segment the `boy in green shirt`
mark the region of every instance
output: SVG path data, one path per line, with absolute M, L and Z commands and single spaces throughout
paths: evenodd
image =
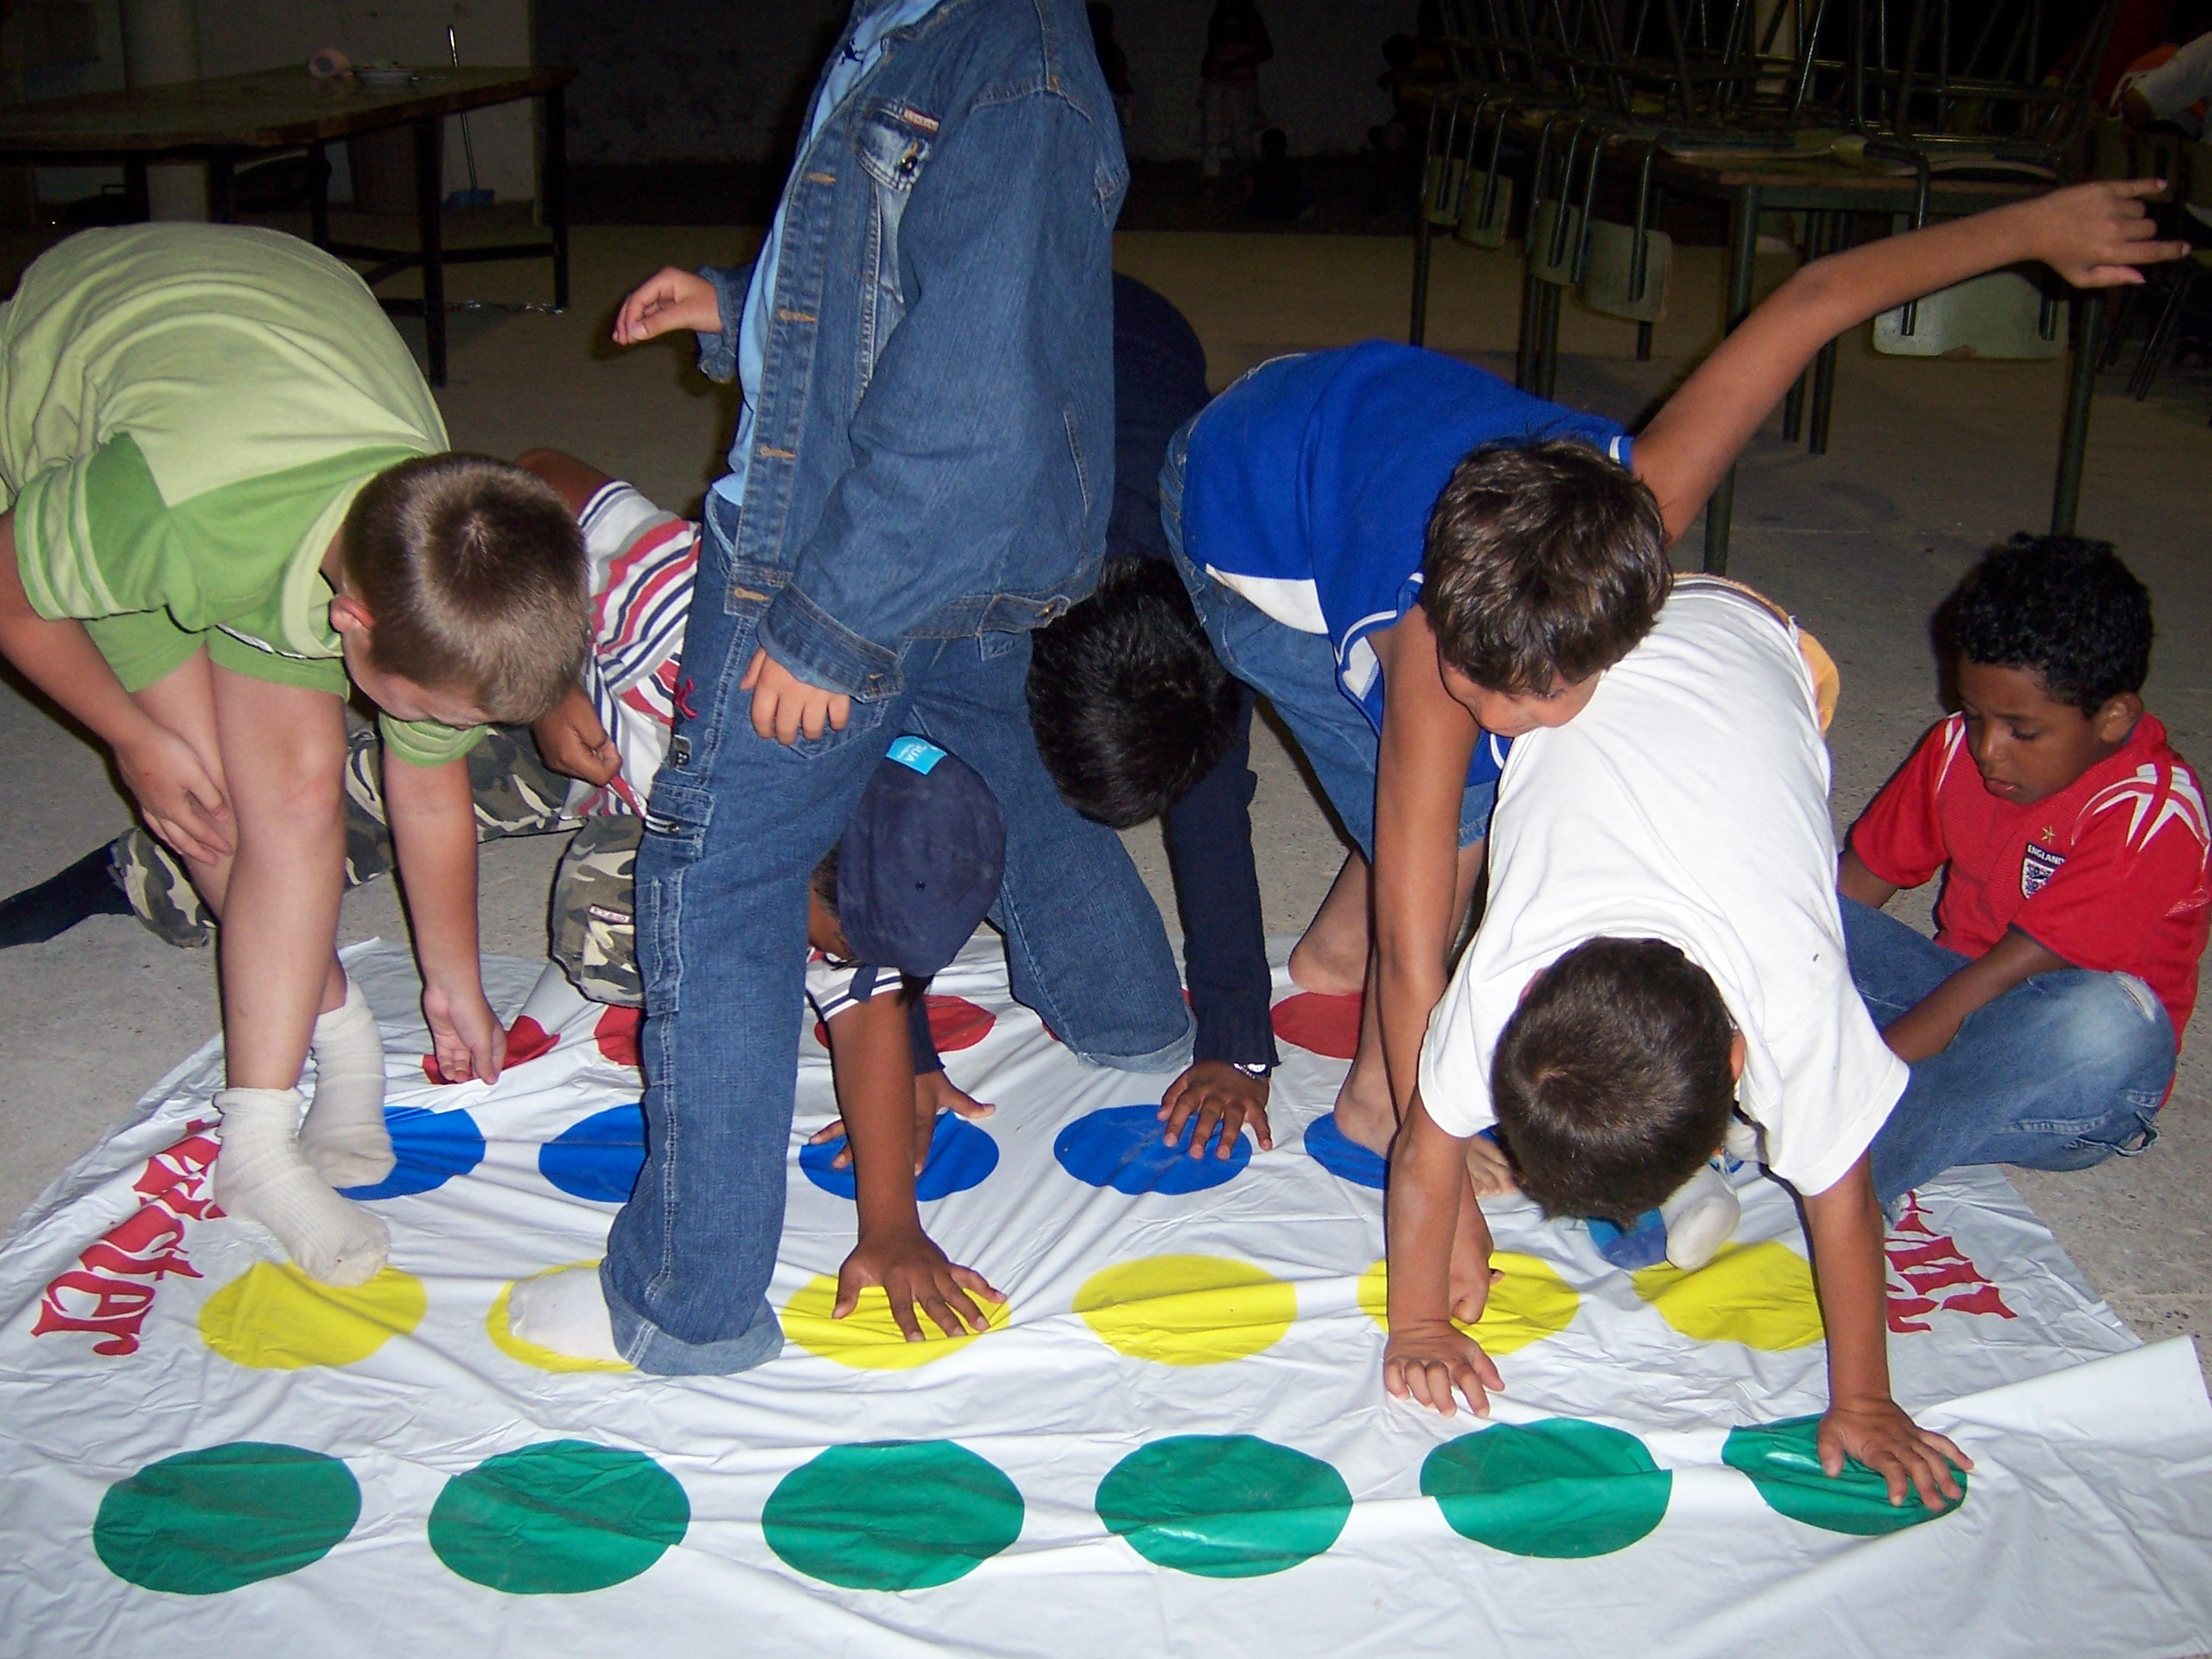
M 425 1012 L 447 1076 L 496 1078 L 505 1044 L 480 986 L 476 930 L 474 823 L 465 755 L 488 721 L 526 722 L 550 710 L 577 678 L 587 638 L 584 562 L 574 518 L 549 485 L 506 462 L 447 453 L 443 422 L 407 349 L 357 276 L 305 242 L 256 228 L 164 224 L 87 232 L 33 264 L 0 319 L 0 652 L 109 746 L 151 830 L 179 854 L 222 926 L 219 946 L 228 1080 L 215 1196 L 226 1212 L 266 1224 L 307 1272 L 337 1284 L 362 1283 L 384 1265 L 383 1224 L 331 1189 L 380 1180 L 392 1161 L 382 1118 L 382 1056 L 374 1018 L 333 954 L 343 852 L 342 708 L 349 681 L 382 711 L 391 824 L 423 972 Z M 315 1102 L 302 1125 L 298 1086 L 311 1047 L 318 1066 Z

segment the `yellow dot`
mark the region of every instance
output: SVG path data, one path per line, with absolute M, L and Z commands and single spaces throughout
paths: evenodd
M 836 1280 L 830 1275 L 815 1275 L 793 1296 L 781 1312 L 785 1335 L 811 1353 L 839 1364 L 860 1369 L 893 1370 L 913 1368 L 938 1360 L 977 1340 L 976 1333 L 948 1337 L 927 1314 L 916 1310 L 924 1340 L 909 1342 L 894 1321 L 886 1293 L 878 1285 L 863 1289 L 854 1310 L 842 1320 L 831 1317 L 836 1297 Z M 1010 1317 L 1010 1303 L 994 1304 L 975 1297 L 990 1330 L 1000 1329 Z
M 563 1373 L 581 1372 L 627 1371 L 635 1369 L 625 1362 L 577 1358 L 524 1340 L 514 1334 L 509 1322 L 509 1299 L 518 1280 L 502 1285 L 487 1315 L 485 1322 L 488 1337 L 501 1352 L 524 1364 L 545 1371 Z M 577 1267 L 596 1267 L 599 1264 L 596 1259 L 551 1267 L 531 1277 L 541 1278 Z
M 1492 1358 L 1510 1354 L 1565 1329 L 1574 1320 L 1580 1297 L 1552 1266 L 1537 1257 L 1517 1252 L 1494 1251 L 1490 1265 L 1499 1276 L 1492 1285 L 1481 1319 L 1472 1325 L 1455 1320 L 1458 1328 L 1474 1338 Z M 1359 1305 L 1387 1331 L 1387 1261 L 1378 1261 L 1360 1279 L 1358 1291 Z
M 340 1288 L 311 1279 L 293 1264 L 262 1262 L 216 1291 L 203 1306 L 198 1321 L 201 1334 L 212 1351 L 244 1367 L 285 1370 L 351 1364 L 370 1357 L 392 1336 L 413 1332 L 426 1313 L 427 1292 L 420 1279 L 389 1266 L 363 1285 Z
M 1125 1356 L 1176 1365 L 1199 1365 L 1238 1360 L 1262 1352 L 1283 1336 L 1297 1316 L 1296 1289 L 1252 1264 L 1234 1259 L 1194 1255 L 1171 1255 L 1141 1258 L 1109 1267 L 1091 1276 L 1079 1289 L 1073 1305 L 1102 1341 Z
M 1698 1340 L 1734 1342 L 1769 1352 L 1792 1349 L 1821 1341 L 1825 1332 L 1811 1272 L 1807 1259 L 1777 1241 L 1765 1241 L 1746 1246 L 1729 1245 L 1707 1267 L 1690 1273 L 1662 1263 L 1632 1275 L 1635 1291 L 1677 1332 Z

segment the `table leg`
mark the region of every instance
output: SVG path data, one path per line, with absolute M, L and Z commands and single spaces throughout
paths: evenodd
M 150 220 L 150 210 L 148 164 L 143 156 L 132 155 L 124 161 L 125 187 L 127 222 L 142 222 Z
M 423 311 L 428 384 L 443 386 L 447 380 L 447 347 L 441 234 L 442 189 L 442 116 L 430 116 L 415 120 L 415 151 Z
M 1542 285 L 1532 275 L 1524 273 L 1521 304 L 1515 375 L 1515 386 L 1523 391 L 1531 391 L 1534 382 L 1534 347 Z
M 1548 400 L 1555 397 L 1559 358 L 1558 338 L 1564 291 L 1557 283 L 1542 283 L 1543 307 L 1540 314 L 1540 331 L 1539 339 L 1538 395 Z
M 1726 315 L 1726 328 L 1731 333 L 1748 313 L 1754 283 L 1758 224 L 1761 209 L 1761 192 L 1757 186 L 1746 186 L 1738 191 L 1733 219 Z M 1708 502 L 1704 569 L 1715 574 L 1725 574 L 1732 524 L 1736 468 L 1731 466 Z
M 2055 483 L 2051 534 L 2072 535 L 2075 530 L 2098 357 L 2098 336 L 2105 300 L 2101 290 L 2091 289 L 2079 295 L 2075 345 Z
M 1425 193 L 1417 215 L 1408 343 L 1418 347 L 1425 344 L 1425 327 L 1433 236 L 1432 228 L 1427 216 Z
M 554 304 L 556 310 L 565 310 L 570 302 L 568 221 L 566 190 L 565 102 L 563 88 L 549 90 L 543 98 L 544 128 L 542 190 L 544 215 L 552 243 Z
M 1652 356 L 1654 336 L 1654 325 L 1646 322 L 1637 325 L 1636 344 L 1636 362 L 1650 362 Z
M 230 223 L 235 221 L 234 193 L 234 161 L 228 154 L 218 153 L 209 156 L 205 163 L 210 222 L 216 223 Z
M 309 145 L 311 240 L 318 246 L 326 246 L 329 240 L 329 166 L 325 144 L 319 142 Z

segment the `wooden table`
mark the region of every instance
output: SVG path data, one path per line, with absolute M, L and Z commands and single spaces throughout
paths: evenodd
M 1673 155 L 1662 148 L 1653 163 L 1653 185 L 1728 203 L 1732 215 L 1724 319 L 1730 331 L 1748 314 L 1753 295 L 1759 216 L 1767 210 L 1791 210 L 1824 216 L 1839 228 L 1845 216 L 1859 212 L 1911 213 L 1917 202 L 1918 180 L 1855 166 L 1828 155 L 1692 159 Z M 2078 296 L 2075 343 L 2055 477 L 2052 519 L 2053 533 L 2070 533 L 2074 529 L 2086 449 L 2103 296 L 2092 290 Z M 1524 283 L 1519 378 L 1523 388 L 1549 397 L 1557 360 L 1558 295 L 1529 292 L 1548 286 L 1531 276 Z M 1925 210 L 1930 217 L 1962 216 L 2041 193 L 2051 186 L 2039 182 L 1948 179 L 1939 173 L 1930 179 Z M 1733 467 L 1716 489 L 1707 507 L 1705 568 L 1725 571 L 1732 526 L 1735 475 Z M 1819 355 L 1811 374 L 1814 452 L 1825 453 L 1837 346 L 1832 341 Z M 1425 214 L 1418 220 L 1413 341 L 1420 343 L 1431 225 Z M 1601 150 L 1606 167 L 1640 167 L 1644 146 L 1623 141 Z M 1542 115 L 1510 116 L 1510 131 L 1527 148 L 1537 141 Z M 1792 394 L 1784 433 L 1796 438 L 1802 386 Z M 1470 174 L 1468 190 L 1480 187 Z
M 563 90 L 577 72 L 568 67 L 457 67 L 423 69 L 412 83 L 374 87 L 349 76 L 317 81 L 302 69 L 271 70 L 193 82 L 0 106 L 0 161 L 44 164 L 63 161 L 120 163 L 134 218 L 147 218 L 146 168 L 150 161 L 204 160 L 207 166 L 211 218 L 226 222 L 234 217 L 231 183 L 237 163 L 257 154 L 306 148 L 313 181 L 311 235 L 317 246 L 370 267 L 361 274 L 372 288 L 410 268 L 422 272 L 422 298 L 383 300 L 387 313 L 424 318 L 429 383 L 444 386 L 447 373 L 446 265 L 538 257 L 551 259 L 554 307 L 565 309 L 569 299 Z M 539 100 L 543 115 L 541 201 L 548 240 L 446 249 L 443 240 L 443 121 L 447 116 L 526 99 Z M 401 125 L 412 126 L 419 234 L 418 247 L 405 251 L 333 240 L 330 237 L 325 148 L 334 140 Z

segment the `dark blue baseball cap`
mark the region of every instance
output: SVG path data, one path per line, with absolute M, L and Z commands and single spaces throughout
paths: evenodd
M 1005 824 L 1000 805 L 978 774 L 961 760 L 921 738 L 906 735 L 894 740 L 863 793 L 839 845 L 836 909 L 855 960 L 920 977 L 935 974 L 951 962 L 981 921 L 998 893 L 1004 866 Z

